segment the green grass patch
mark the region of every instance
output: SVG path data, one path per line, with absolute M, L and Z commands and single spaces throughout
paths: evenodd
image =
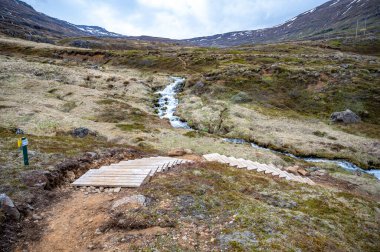
M 143 124 L 135 123 L 133 124 L 117 124 L 116 126 L 120 129 L 124 131 L 130 131 L 141 130 L 145 130 L 145 126 Z

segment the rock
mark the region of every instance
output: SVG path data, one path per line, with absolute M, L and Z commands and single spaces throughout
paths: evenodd
M 115 201 L 112 206 L 112 209 L 114 209 L 118 207 L 130 204 L 134 205 L 143 206 L 146 204 L 146 200 L 147 200 L 145 196 L 143 195 L 133 195 L 131 196 L 125 197 Z
M 305 176 L 309 175 L 308 174 L 308 172 L 306 170 L 302 169 L 298 169 L 297 171 L 300 175 Z
M 42 216 L 35 214 L 33 214 L 32 217 L 33 220 L 41 220 L 44 218 Z
M 219 235 L 218 239 L 220 243 L 222 250 L 227 250 L 231 249 L 231 244 L 238 244 L 241 249 L 246 250 L 247 250 L 258 243 L 256 236 L 254 233 L 247 231 L 243 231 L 245 232 L 234 232 L 230 234 L 227 234 Z
M 182 156 L 186 154 L 186 151 L 182 148 L 175 148 L 177 149 L 173 149 L 168 152 L 168 156 Z
M 93 152 L 86 152 L 86 155 L 90 157 L 91 158 L 95 158 L 99 155 L 97 153 Z
M 288 167 L 287 166 L 286 171 L 295 175 L 298 175 L 298 171 L 299 167 L 297 166 L 290 166 L 292 167 Z
M 75 137 L 83 138 L 90 134 L 91 135 L 96 135 L 95 132 L 90 131 L 88 128 L 82 127 L 78 127 L 80 128 L 75 128 L 72 132 L 71 134 Z
M 66 176 L 70 182 L 74 182 L 76 177 L 75 173 L 72 171 L 67 171 L 66 174 Z
M 7 215 L 16 220 L 19 220 L 21 215 L 17 208 L 15 206 L 12 200 L 5 194 L 0 194 L 0 209 Z
M 93 244 L 89 244 L 87 247 L 87 249 L 92 250 L 96 249 L 95 248 L 95 245 Z
M 102 234 L 102 230 L 101 232 L 100 228 L 97 228 L 95 232 L 95 234 L 99 235 Z
M 24 135 L 25 134 L 23 130 L 19 128 L 14 128 L 13 131 L 14 133 L 20 135 Z
M 193 151 L 190 149 L 184 149 L 185 153 L 189 155 L 193 154 Z
M 232 95 L 231 101 L 234 103 L 244 103 L 251 102 L 252 100 L 252 99 L 247 93 L 243 92 L 239 92 L 239 93 L 233 96 Z
M 335 112 L 331 114 L 330 118 L 332 122 L 339 123 L 347 123 L 345 124 L 357 123 L 361 121 L 361 118 L 353 112 L 351 110 L 347 109 L 347 110 L 339 112 Z
M 311 172 L 311 175 L 319 176 L 323 176 L 326 175 L 327 171 L 323 169 L 318 170 L 313 172 Z
M 119 193 L 121 191 L 121 187 L 116 187 L 118 188 L 114 188 L 113 191 L 115 193 Z
M 205 87 L 205 84 L 201 81 L 200 81 L 196 82 L 196 84 L 194 86 L 195 89 L 201 89 Z

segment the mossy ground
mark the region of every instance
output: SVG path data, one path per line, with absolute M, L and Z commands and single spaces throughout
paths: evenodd
M 98 224 L 106 237 L 117 237 L 119 242 L 111 244 L 113 248 L 134 249 L 145 251 L 157 250 L 170 251 L 174 250 L 199 251 L 225 250 L 230 251 L 375 251 L 379 245 L 379 222 L 378 217 L 380 204 L 372 199 L 358 195 L 344 188 L 333 188 L 318 186 L 310 186 L 277 180 L 255 172 L 228 167 L 217 163 L 199 163 L 181 167 L 153 178 L 149 183 L 135 192 L 126 190 L 126 194 L 142 194 L 149 198 L 148 206 L 133 208 L 123 207 L 111 213 L 109 220 Z M 222 236 L 238 232 L 248 232 L 253 233 L 256 241 L 246 241 L 232 240 L 225 244 Z M 158 227 L 162 228 L 160 235 L 129 236 L 127 245 L 119 240 L 127 234 L 141 232 Z M 103 239 L 99 236 L 94 238 L 93 243 Z

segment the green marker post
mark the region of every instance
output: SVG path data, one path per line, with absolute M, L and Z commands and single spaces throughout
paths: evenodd
M 23 154 L 24 164 L 25 166 L 29 165 L 28 154 L 27 148 L 28 142 L 27 138 L 23 137 L 22 140 L 22 148 Z

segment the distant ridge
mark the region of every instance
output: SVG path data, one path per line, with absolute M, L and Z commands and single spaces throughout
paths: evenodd
M 266 43 L 295 40 L 332 38 L 342 36 L 355 36 L 357 24 L 360 37 L 366 33 L 367 36 L 378 35 L 380 30 L 380 4 L 379 0 L 331 0 L 315 8 L 305 12 L 291 19 L 280 25 L 270 28 L 255 30 L 232 32 L 210 36 L 194 38 L 185 40 L 187 43 L 199 46 L 215 46 L 222 47 L 235 46 L 245 44 Z
M 225 47 L 242 45 L 246 44 L 269 43 L 285 41 L 304 40 L 313 40 L 326 38 L 347 37 L 359 35 L 368 37 L 378 36 L 380 29 L 380 7 L 379 0 L 331 0 L 315 8 L 305 12 L 291 19 L 280 25 L 270 28 L 263 29 L 232 32 L 210 36 L 179 40 L 147 36 L 127 36 L 111 32 L 101 27 L 97 26 L 77 25 L 51 17 L 36 11 L 29 5 L 19 0 L 0 0 L 0 32 L 9 36 L 18 37 L 29 40 L 55 43 L 54 40 L 70 37 L 98 37 L 121 38 L 154 42 L 178 43 L 187 45 Z
M 76 25 L 65 21 L 50 17 L 42 13 L 35 11 L 34 8 L 24 2 L 17 0 L 0 0 L 0 32 L 10 36 L 19 37 L 26 39 L 38 41 L 43 41 L 56 38 L 69 37 L 91 36 L 98 37 L 123 37 L 123 35 L 107 31 L 106 29 L 96 26 Z

